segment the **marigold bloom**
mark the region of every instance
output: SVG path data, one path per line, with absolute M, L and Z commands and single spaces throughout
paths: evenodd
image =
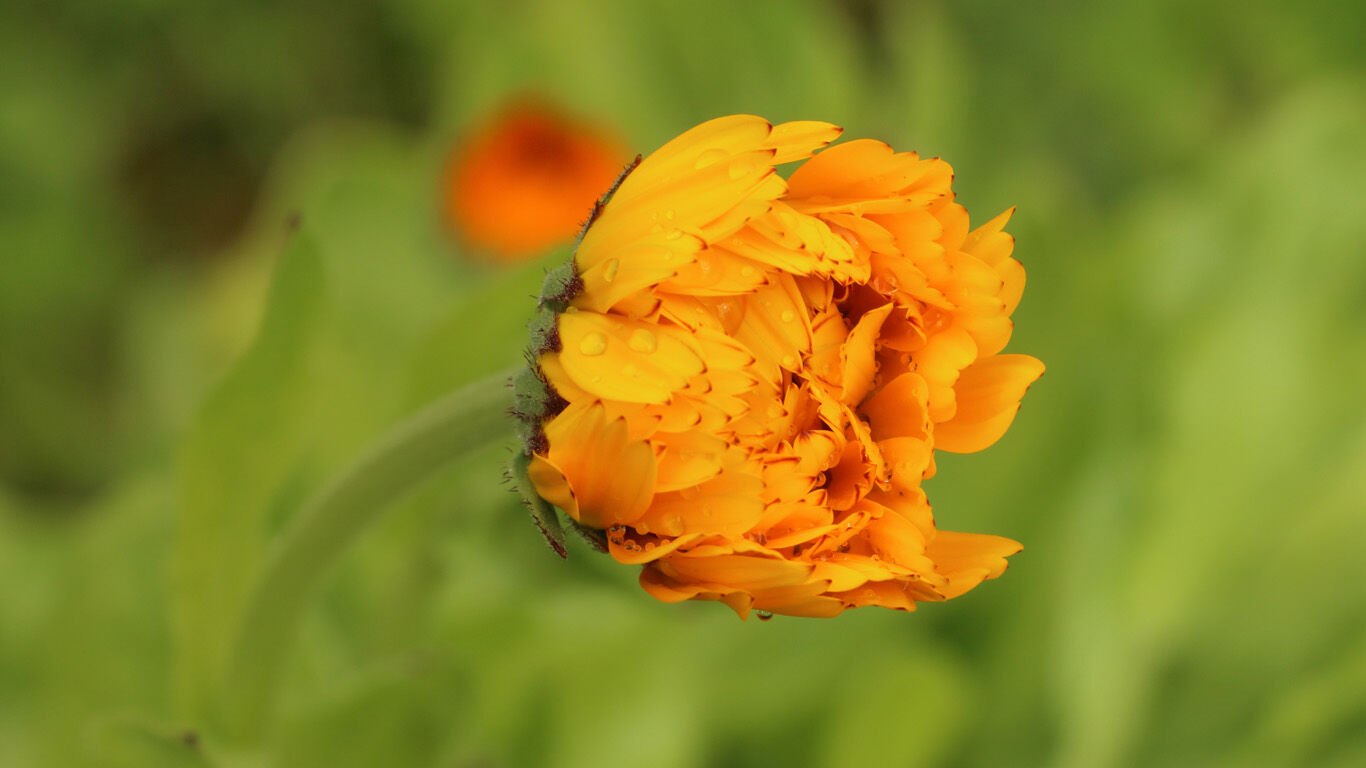
M 549 108 L 528 101 L 510 107 L 466 140 L 452 157 L 447 172 L 445 213 L 450 223 L 474 247 L 501 259 L 519 259 L 539 255 L 553 246 L 572 238 L 600 195 L 612 184 L 626 158 L 620 145 L 600 131 L 572 121 Z
M 1025 277 L 1004 227 L 1009 211 L 972 230 L 951 189 L 952 171 L 943 160 L 896 152 L 880 141 L 854 140 L 819 151 L 840 135 L 840 127 L 818 122 L 771 123 L 743 114 L 708 121 L 669 142 L 630 171 L 582 236 L 569 272 L 548 276 L 542 316 L 533 326 L 534 374 L 546 392 L 546 407 L 521 408 L 530 457 L 529 474 L 539 494 L 586 528 L 604 531 L 608 552 L 621 563 L 641 565 L 640 585 L 660 601 L 721 600 L 744 618 L 751 611 L 826 617 L 866 604 L 912 611 L 918 601 L 950 599 L 1001 573 L 1019 544 L 1003 537 L 938 530 L 920 483 L 935 472 L 934 451 L 973 452 L 989 446 L 1007 431 L 1026 389 L 1044 370 L 1034 357 L 1003 353 Z M 785 182 L 774 165 L 805 159 Z

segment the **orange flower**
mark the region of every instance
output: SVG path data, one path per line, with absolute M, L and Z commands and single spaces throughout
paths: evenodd
M 626 160 L 618 144 L 597 130 L 573 122 L 550 109 L 527 102 L 510 107 L 489 124 L 473 134 L 453 155 L 447 174 L 445 213 L 450 223 L 475 247 L 501 259 L 512 260 L 536 256 L 573 236 L 599 196 L 608 188 Z
M 938 531 L 920 483 L 935 472 L 934 451 L 974 452 L 1001 438 L 1043 365 L 1029 355 L 1003 354 L 1025 278 L 1004 228 L 1009 211 L 970 231 L 967 211 L 954 201 L 950 166 L 867 139 L 842 143 L 811 156 L 841 134 L 840 127 L 818 122 L 771 123 L 743 114 L 709 121 L 672 140 L 631 170 L 585 232 L 566 272 L 548 275 L 542 315 L 532 327 L 536 368 L 529 375 L 545 396 L 519 400 L 535 489 L 584 528 L 605 532 L 605 548 L 621 563 L 641 565 L 641 586 L 661 601 L 722 600 L 744 618 L 751 611 L 827 617 L 864 604 L 911 610 L 918 601 L 950 599 L 1001 573 L 1020 544 L 998 536 Z M 810 157 L 785 182 L 773 166 Z

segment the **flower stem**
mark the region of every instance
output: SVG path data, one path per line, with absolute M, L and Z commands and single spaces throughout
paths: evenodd
M 345 470 L 335 476 L 305 504 L 289 529 L 283 534 L 250 599 L 228 660 L 223 717 L 227 735 L 241 744 L 258 742 L 272 707 L 281 668 L 287 658 L 295 630 L 313 592 L 330 567 L 335 564 L 364 530 L 391 504 L 442 467 L 465 454 L 507 436 L 507 408 L 512 401 L 506 373 L 469 385 L 430 405 L 394 429 Z

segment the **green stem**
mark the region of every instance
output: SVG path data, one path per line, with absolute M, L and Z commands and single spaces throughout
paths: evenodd
M 294 632 L 312 593 L 328 570 L 388 506 L 445 465 L 508 434 L 507 407 L 512 403 L 507 373 L 476 382 L 432 404 L 392 430 L 369 451 L 325 485 L 304 507 L 282 538 L 251 597 L 228 662 L 224 718 L 229 735 L 244 745 L 257 742 L 271 710 L 280 670 L 287 657 Z

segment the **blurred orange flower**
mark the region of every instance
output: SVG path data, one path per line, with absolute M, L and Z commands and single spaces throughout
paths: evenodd
M 586 528 L 601 530 L 616 561 L 643 566 L 639 583 L 661 601 L 720 600 L 744 617 L 751 611 L 830 617 L 850 607 L 876 605 L 911 611 L 918 601 L 949 600 L 1002 573 L 1019 543 L 998 536 L 938 530 L 920 483 L 935 473 L 934 451 L 974 452 L 993 444 L 1010 426 L 1025 390 L 1044 370 L 1033 356 L 1003 354 L 1026 277 L 1004 228 L 1009 211 L 970 231 L 967 211 L 954 201 L 950 166 L 864 138 L 812 154 L 840 136 L 841 128 L 821 122 L 771 123 L 744 114 L 707 121 L 666 144 L 632 170 L 587 230 L 566 273 L 548 276 L 542 316 L 533 327 L 536 379 L 544 389 L 546 407 L 525 409 L 531 480 L 540 494 Z M 773 166 L 809 158 L 785 181 Z
M 627 159 L 620 145 L 601 130 L 579 123 L 540 103 L 525 101 L 510 106 L 474 132 L 455 151 L 447 169 L 444 211 L 449 223 L 472 247 L 500 259 L 513 260 L 534 257 L 573 237 L 599 197 L 611 185 Z

